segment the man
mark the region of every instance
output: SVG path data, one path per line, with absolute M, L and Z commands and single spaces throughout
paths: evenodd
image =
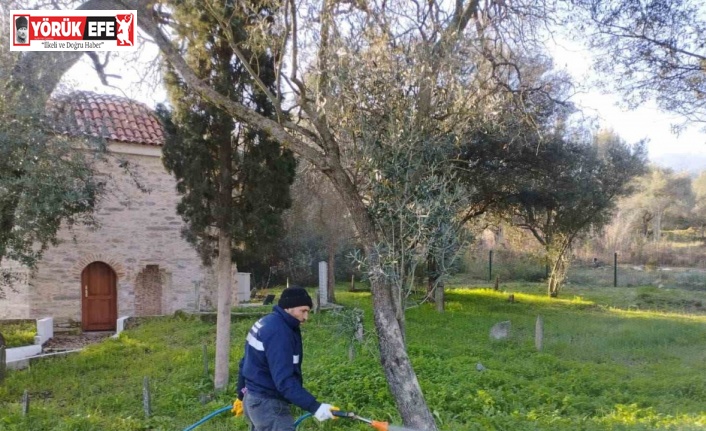
M 119 45 L 124 45 L 128 44 L 133 47 L 131 40 L 130 42 L 129 35 L 130 25 L 132 21 L 132 14 L 128 14 L 124 20 L 121 20 L 116 17 L 116 21 L 118 25 L 118 31 L 117 38 L 119 42 Z
M 237 391 L 239 400 L 242 400 L 242 409 L 251 426 L 251 431 L 294 431 L 294 422 L 289 406 L 293 404 L 311 413 L 320 421 L 333 418 L 332 405 L 319 403 L 314 396 L 304 389 L 301 368 L 303 357 L 303 351 L 300 324 L 306 322 L 313 302 L 306 290 L 300 287 L 292 287 L 284 290 L 272 312 L 255 323 L 249 331 L 246 340 L 244 356 L 240 363 Z M 235 401 L 234 412 L 239 415 L 240 402 Z
M 16 28 L 15 39 L 15 44 L 28 44 L 28 20 L 26 16 L 21 16 L 15 19 L 15 24 Z

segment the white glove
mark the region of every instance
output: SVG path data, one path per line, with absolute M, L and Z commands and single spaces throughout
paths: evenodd
M 328 404 L 321 404 L 320 406 L 315 413 L 314 416 L 318 421 L 324 421 L 329 419 L 333 419 L 334 417 L 331 411 L 333 407 L 332 405 Z

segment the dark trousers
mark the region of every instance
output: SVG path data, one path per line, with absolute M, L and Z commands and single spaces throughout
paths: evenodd
M 243 404 L 244 414 L 249 422 L 251 431 L 295 431 L 294 420 L 291 414 L 289 403 L 276 399 L 264 398 L 249 392 L 244 395 Z

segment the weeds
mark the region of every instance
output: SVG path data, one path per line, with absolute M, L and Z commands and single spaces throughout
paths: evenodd
M 4 337 L 7 348 L 19 347 L 34 344 L 34 338 L 36 334 L 36 323 L 33 321 L 22 321 L 24 322 L 8 323 L 0 323 L 0 333 Z
M 408 350 L 428 404 L 441 430 L 557 430 L 697 430 L 706 425 L 706 363 L 702 349 L 706 342 L 706 315 L 689 311 L 700 298 L 696 292 L 648 287 L 614 289 L 570 286 L 559 299 L 548 299 L 541 284 L 524 283 L 502 286 L 504 290 L 457 288 L 448 291 L 446 312 L 437 314 L 432 303 L 410 309 L 406 323 Z M 95 345 L 74 356 L 39 363 L 28 370 L 11 373 L 0 390 L 0 429 L 13 431 L 80 430 L 122 431 L 131 430 L 181 430 L 212 411 L 233 402 L 233 384 L 225 393 L 213 394 L 211 376 L 204 375 L 202 345 L 206 343 L 210 364 L 214 353 L 215 326 L 195 319 L 163 318 L 144 322 L 140 327 L 123 332 L 120 338 Z M 321 400 L 368 417 L 401 423 L 378 360 L 369 293 L 348 293 L 343 285 L 335 296 L 355 314 L 316 313 L 303 328 L 305 386 Z M 244 338 L 254 318 L 235 321 L 232 328 L 231 377 L 235 378 Z M 198 431 L 246 430 L 245 420 L 222 415 L 199 427 Z M 320 423 L 305 421 L 299 431 L 320 430 L 366 429 L 359 425 L 342 420 Z M 365 336 L 357 342 L 355 360 L 350 360 L 351 320 L 362 314 Z M 142 409 L 142 378 L 149 375 L 153 393 L 153 417 L 145 418 Z M 487 334 L 494 322 L 512 321 L 511 338 L 492 342 Z M 533 346 L 536 315 L 544 318 L 544 349 L 538 353 Z M 19 402 L 23 389 L 29 389 L 32 399 L 30 416 L 23 419 Z M 514 293 L 515 302 L 506 301 L 509 294 Z

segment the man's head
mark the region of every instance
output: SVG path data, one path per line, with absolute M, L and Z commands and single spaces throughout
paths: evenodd
M 17 38 L 21 40 L 27 40 L 28 23 L 28 19 L 23 16 L 19 16 L 15 21 L 16 30 Z
M 278 302 L 278 306 L 285 310 L 289 314 L 298 320 L 302 323 L 306 321 L 310 310 L 313 306 L 312 300 L 308 293 L 304 288 L 298 287 L 290 287 L 283 291 Z

